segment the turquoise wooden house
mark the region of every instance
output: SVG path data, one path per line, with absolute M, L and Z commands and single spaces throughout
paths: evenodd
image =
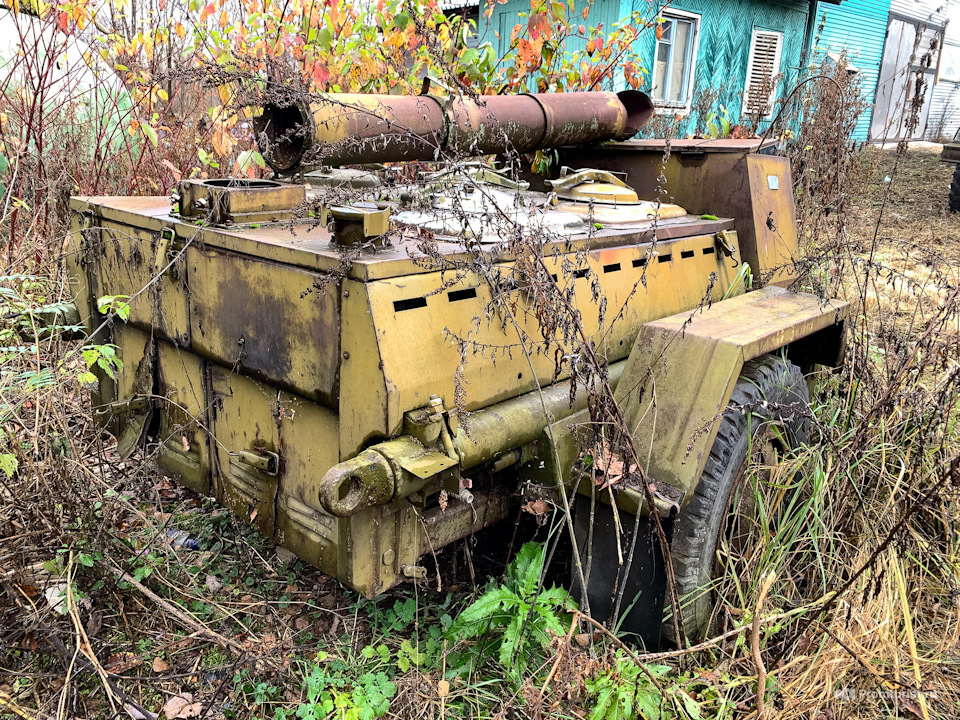
M 751 122 L 765 127 L 774 116 L 777 101 L 797 83 L 804 61 L 812 7 L 810 0 L 676 0 L 655 14 L 662 3 L 651 3 L 646 0 L 595 0 L 587 22 L 594 27 L 602 22 L 606 30 L 637 11 L 644 17 L 659 16 L 662 20 L 662 33 L 659 40 L 651 29 L 642 33 L 635 48 L 649 74 L 644 90 L 651 95 L 661 114 L 681 117 L 679 132 L 683 136 L 695 131 L 704 114 L 715 111 L 722 105 L 727 111 L 733 124 Z M 530 0 L 509 0 L 497 6 L 490 21 L 488 38 L 501 55 L 508 50 L 512 28 L 530 8 Z M 612 89 L 621 89 L 623 80 L 617 79 Z
M 856 75 L 863 98 L 870 108 L 860 116 L 852 139 L 862 142 L 869 139 L 871 120 L 887 31 L 890 0 L 844 0 L 838 5 L 817 1 L 812 20 L 810 65 L 811 72 L 817 70 L 823 60 L 837 62 L 844 56 L 848 64 L 848 70 Z
M 957 37 L 957 27 L 960 23 L 960 3 L 956 0 L 844 0 L 840 6 L 817 2 L 811 36 L 811 65 L 818 65 L 823 58 L 837 58 L 843 52 L 859 82 L 861 93 L 869 107 L 860 117 L 854 135 L 856 141 L 885 141 L 904 139 L 937 139 L 959 125 L 949 103 L 952 88 L 956 88 L 958 76 L 952 48 L 960 44 L 950 40 Z M 923 98 L 918 104 L 918 122 L 914 128 L 905 122 L 914 99 L 917 75 L 923 76 Z

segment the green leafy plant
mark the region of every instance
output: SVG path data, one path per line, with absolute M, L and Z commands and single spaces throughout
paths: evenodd
M 732 126 L 729 113 L 723 105 L 720 105 L 720 113 L 712 112 L 707 115 L 706 122 L 706 126 L 707 130 L 705 136 L 710 139 L 726 138 L 730 136 Z
M 517 681 L 528 669 L 537 667 L 545 649 L 549 647 L 554 637 L 566 633 L 565 612 L 577 607 L 565 589 L 555 587 L 541 591 L 541 578 L 544 567 L 545 547 L 532 542 L 524 545 L 507 569 L 503 585 L 492 585 L 457 617 L 447 632 L 448 639 L 460 643 L 473 641 L 466 649 L 454 654 L 449 675 L 457 676 L 477 666 L 488 657 L 495 656 L 498 663 Z
M 692 678 L 678 678 L 672 683 L 657 681 L 666 679 L 672 668 L 664 665 L 647 665 L 641 666 L 622 651 L 618 650 L 610 667 L 591 678 L 585 679 L 585 686 L 588 694 L 589 720 L 664 720 L 679 719 L 700 720 L 703 716 L 701 705 L 684 689 L 700 683 Z M 719 705 L 725 705 L 712 696 L 711 700 Z
M 591 700 L 592 709 L 589 716 L 590 720 L 627 720 L 638 717 L 647 718 L 662 718 L 660 694 L 649 678 L 636 663 L 618 652 L 614 668 L 586 681 L 585 685 Z M 651 665 L 646 668 L 654 677 L 663 677 L 669 670 L 669 666 Z
M 99 381 L 96 375 L 91 371 L 95 368 L 99 368 L 112 379 L 116 379 L 122 368 L 122 361 L 117 355 L 117 346 L 108 344 L 84 346 L 81 352 L 82 357 L 86 365 L 86 370 L 76 377 L 83 386 L 96 387 Z
M 284 709 L 278 709 L 274 720 L 284 720 L 293 717 L 303 720 L 319 720 L 329 718 L 340 720 L 374 720 L 383 716 L 390 710 L 390 702 L 397 692 L 397 687 L 384 670 L 366 672 L 354 678 L 348 677 L 355 668 L 339 660 L 328 662 L 328 653 L 320 652 L 317 656 L 315 664 L 305 679 L 306 702 L 301 703 L 294 712 Z M 370 660 L 383 654 L 372 647 L 373 653 L 360 654 Z
M 108 295 L 100 297 L 97 301 L 97 308 L 100 313 L 105 314 L 116 314 L 122 321 L 127 321 L 130 315 L 129 296 L 125 295 L 120 295 L 112 296 Z

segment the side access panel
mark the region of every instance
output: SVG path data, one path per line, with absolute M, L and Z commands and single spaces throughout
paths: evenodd
M 239 517 L 329 574 L 338 575 L 341 520 L 322 512 L 318 497 L 318 483 L 328 469 L 338 462 L 338 426 L 336 414 L 320 405 L 235 373 L 218 365 L 209 364 L 209 372 L 217 467 L 215 496 Z
M 130 325 L 117 323 L 114 328 L 114 337 L 123 366 L 116 382 L 116 398 L 99 413 L 109 419 L 110 429 L 118 436 L 118 451 L 124 457 L 140 446 L 153 456 L 160 470 L 198 493 L 210 494 L 211 462 L 208 437 L 205 366 L 201 359 L 164 341 L 153 338 L 149 333 Z M 147 445 L 148 440 L 153 440 L 156 445 Z
M 163 341 L 157 341 L 157 391 L 160 415 L 157 464 L 161 470 L 192 490 L 203 495 L 210 495 L 211 461 L 208 439 L 207 401 L 205 363 L 195 355 Z
M 187 248 L 187 265 L 190 278 L 192 348 L 199 354 L 228 367 L 240 369 L 244 373 L 281 386 L 304 397 L 337 408 L 340 358 L 340 282 L 327 282 L 328 276 L 228 251 L 192 246 Z
M 151 329 L 163 337 L 183 347 L 190 346 L 190 325 L 188 305 L 189 293 L 186 276 L 186 266 L 182 255 L 178 256 L 179 246 L 171 230 L 156 232 L 101 219 L 98 225 L 90 227 L 85 233 L 82 250 L 87 265 L 93 299 L 105 296 L 128 296 L 130 309 L 129 323 L 144 329 Z M 154 282 L 155 273 L 166 268 L 165 273 Z

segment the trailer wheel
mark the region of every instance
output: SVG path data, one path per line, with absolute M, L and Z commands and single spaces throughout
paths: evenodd
M 949 189 L 948 201 L 950 210 L 954 212 L 960 212 L 960 163 L 955 165 L 955 169 Z
M 778 357 L 768 355 L 746 364 L 734 389 L 699 483 L 691 500 L 681 511 L 675 523 L 671 552 L 685 636 L 693 641 L 703 638 L 709 630 L 715 604 L 712 584 L 718 572 L 717 549 L 722 537 L 732 552 L 739 552 L 738 544 L 747 540 L 740 519 L 749 520 L 756 509 L 749 493 L 735 493 L 748 475 L 753 461 L 759 460 L 760 467 L 771 467 L 785 446 L 794 447 L 807 443 L 809 432 L 808 408 L 809 390 L 799 367 Z M 670 590 L 668 588 L 663 635 L 676 643 Z

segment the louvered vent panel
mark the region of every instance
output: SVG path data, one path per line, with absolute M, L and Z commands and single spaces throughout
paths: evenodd
M 747 79 L 744 95 L 744 113 L 752 117 L 771 118 L 776 87 L 776 78 L 780 71 L 780 64 L 783 34 L 774 32 L 756 30 L 753 35 L 747 73 Z

